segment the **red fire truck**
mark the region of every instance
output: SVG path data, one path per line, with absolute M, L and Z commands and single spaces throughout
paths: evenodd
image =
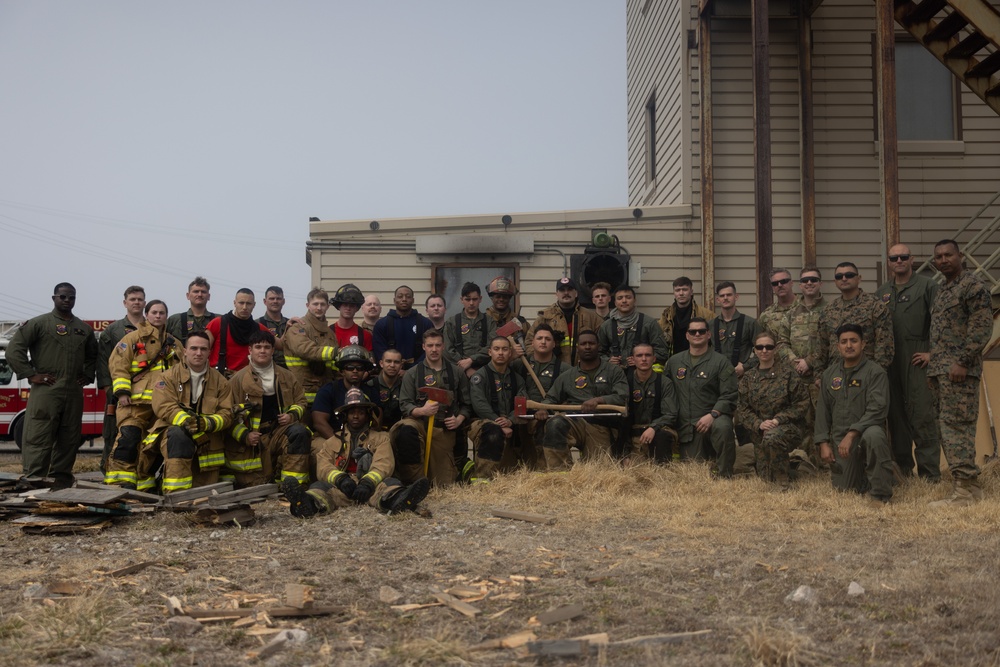
M 6 360 L 6 347 L 16 327 L 6 331 L 6 337 L 0 339 L 0 440 L 13 440 L 19 449 L 22 444 L 25 413 L 30 387 L 26 379 L 16 377 Z M 103 421 L 106 398 L 94 382 L 84 387 L 84 405 L 81 446 L 86 442 L 91 442 L 102 435 Z M 113 320 L 83 320 L 92 327 L 98 336 Z

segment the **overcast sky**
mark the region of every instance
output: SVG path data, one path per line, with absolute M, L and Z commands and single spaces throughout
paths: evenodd
M 238 286 L 258 291 L 257 315 L 263 314 L 263 288 L 282 284 L 289 300 L 285 314 L 303 312 L 310 274 L 304 260 L 310 215 L 326 220 L 576 209 L 627 205 L 624 0 L 385 1 L 190 2 L 0 0 L 0 231 L 3 247 L 0 319 L 23 319 L 50 310 L 53 284 L 67 280 L 78 287 L 77 315 L 86 319 L 120 318 L 123 287 L 137 282 L 175 311 L 188 307 L 183 295 L 191 278 L 204 274 L 212 284 L 212 310 L 225 313 Z

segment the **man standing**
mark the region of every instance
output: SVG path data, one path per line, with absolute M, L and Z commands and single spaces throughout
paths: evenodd
M 288 324 L 288 318 L 284 316 L 282 311 L 285 301 L 283 290 L 280 286 L 269 286 L 265 293 L 265 302 L 266 311 L 264 315 L 258 318 L 258 322 L 264 325 L 275 338 L 275 348 L 272 362 L 283 368 L 287 368 L 283 354 L 281 341 Z
M 410 287 L 403 285 L 394 290 L 394 309 L 390 310 L 386 317 L 380 320 L 376 325 L 373 332 L 373 351 L 376 361 L 380 360 L 383 352 L 388 349 L 397 349 L 404 354 L 404 369 L 408 369 L 423 358 L 422 342 L 424 333 L 433 327 L 432 323 L 413 309 L 414 293 Z
M 746 367 L 756 365 L 757 359 L 751 355 L 753 342 L 760 330 L 756 320 L 739 312 L 736 308 L 738 297 L 734 282 L 725 281 L 718 284 L 716 288 L 716 302 L 721 312 L 713 319 L 709 321 L 713 349 L 728 358 L 735 369 L 737 377 L 741 377 Z
M 377 295 L 368 295 L 365 300 L 361 310 L 363 317 L 363 323 L 360 325 L 369 332 L 373 332 L 375 325 L 379 320 L 381 315 L 382 307 L 380 299 Z
M 820 458 L 830 465 L 833 487 L 867 494 L 875 505 L 887 504 L 892 496 L 893 462 L 884 427 L 888 409 L 888 376 L 882 368 L 865 357 L 864 352 L 866 345 L 862 326 L 849 322 L 836 329 L 839 353 L 823 374 L 814 432 L 814 441 L 818 447 Z
M 591 298 L 596 314 L 600 316 L 603 321 L 607 321 L 611 315 L 612 309 L 611 305 L 612 293 L 612 286 L 606 282 L 597 282 L 591 288 Z
M 540 324 L 548 324 L 552 329 L 560 349 L 559 355 L 563 363 L 575 365 L 577 361 L 577 347 L 575 337 L 579 331 L 588 331 L 596 332 L 604 321 L 594 311 L 582 308 L 578 301 L 578 287 L 572 278 L 563 277 L 556 282 L 556 303 L 541 311 L 529 331 L 528 340 L 532 339 L 535 331 Z
M 568 369 L 555 380 L 542 402 L 550 405 L 569 404 L 580 404 L 582 413 L 595 413 L 599 405 L 625 406 L 628 398 L 628 384 L 623 369 L 600 358 L 597 334 L 590 330 L 582 330 L 577 337 L 577 350 L 578 364 Z M 611 459 L 613 443 L 622 424 L 621 419 L 613 417 L 568 417 L 558 414 L 550 417 L 548 410 L 542 409 L 535 412 L 535 418 L 545 422 L 542 442 L 547 468 L 551 470 L 567 470 L 572 464 L 571 448 L 576 447 L 584 458 L 590 460 Z
M 186 296 L 191 307 L 185 312 L 171 315 L 167 323 L 167 332 L 183 344 L 189 334 L 195 331 L 204 331 L 208 323 L 218 315 L 207 310 L 207 303 L 210 299 L 210 286 L 205 278 L 198 276 L 190 284 Z
M 97 382 L 99 389 L 106 393 L 107 401 L 102 432 L 103 443 L 103 451 L 100 465 L 102 472 L 106 472 L 108 459 L 111 453 L 117 433 L 116 405 L 117 401 L 112 390 L 112 379 L 108 367 L 108 363 L 115 345 L 127 334 L 137 329 L 145 320 L 143 313 L 146 299 L 144 289 L 136 284 L 125 289 L 123 305 L 127 308 L 125 317 L 109 325 L 101 332 L 98 343 Z
M 490 343 L 489 352 L 490 362 L 476 371 L 470 380 L 471 405 L 475 418 L 470 427 L 469 436 L 472 442 L 475 459 L 475 475 L 480 478 L 488 478 L 500 473 L 511 471 L 520 464 L 530 468 L 535 468 L 535 451 L 533 446 L 523 446 L 515 421 L 514 398 L 518 396 L 526 397 L 524 380 L 508 368 L 512 355 L 512 343 L 504 336 L 495 336 Z
M 654 348 L 656 370 L 661 371 L 668 357 L 668 346 L 662 331 L 655 319 L 649 318 L 636 310 L 636 298 L 634 289 L 628 286 L 621 286 L 614 293 L 615 307 L 610 316 L 601 326 L 598 331 L 599 344 L 601 355 L 612 363 L 625 368 L 636 366 L 631 352 L 635 345 L 642 343 L 649 344 Z
M 94 380 L 98 354 L 98 344 L 92 328 L 72 314 L 76 299 L 76 289 L 70 283 L 60 283 L 55 286 L 52 298 L 54 306 L 53 312 L 30 319 L 16 331 L 7 348 L 6 358 L 13 371 L 31 385 L 27 406 L 22 449 L 23 474 L 28 477 L 53 477 L 57 489 L 69 488 L 74 483 L 73 468 L 81 438 L 83 403 L 83 386 Z
M 209 365 L 210 342 L 207 332 L 190 332 L 185 348 L 185 364 L 177 364 L 162 374 L 153 391 L 153 410 L 158 419 L 153 429 L 154 435 L 143 444 L 157 449 L 164 462 L 162 490 L 166 494 L 216 483 L 225 461 L 225 433 L 232 424 L 233 416 L 232 390 L 225 377 Z M 144 467 L 143 462 L 150 458 L 140 456 L 139 482 L 152 476 L 155 471 Z
M 300 324 L 289 326 L 284 336 L 285 357 L 288 367 L 296 376 L 302 385 L 308 406 L 312 406 L 318 389 L 334 378 L 334 361 L 337 350 L 336 337 L 327 324 L 326 315 L 330 305 L 327 291 L 315 287 L 307 296 L 307 312 L 302 318 Z
M 735 413 L 738 396 L 738 386 L 734 367 L 727 358 L 713 350 L 709 343 L 709 327 L 705 318 L 695 317 L 689 321 L 686 333 L 689 349 L 674 355 L 669 359 L 664 372 L 672 382 L 676 399 L 675 411 L 670 414 L 667 423 L 676 425 L 680 446 L 681 458 L 701 460 L 709 458 L 717 459 L 718 476 L 726 478 L 733 476 L 736 451 L 732 417 Z
M 468 378 L 457 366 L 445 361 L 443 336 L 438 331 L 428 330 L 423 335 L 423 358 L 404 374 L 400 394 L 400 405 L 404 418 L 390 430 L 396 464 L 396 474 L 404 484 L 411 484 L 422 476 L 426 464 L 431 482 L 437 487 L 446 487 L 455 483 L 458 473 L 455 453 L 457 449 L 466 449 L 464 427 L 471 415 Z M 445 407 L 435 400 L 429 400 L 424 392 L 419 392 L 424 386 L 452 391 L 453 403 Z M 424 462 L 427 431 L 427 417 L 435 416 L 431 440 L 429 462 Z
M 868 357 L 888 372 L 894 355 L 894 347 L 892 320 L 888 307 L 876 296 L 866 293 L 860 287 L 861 275 L 853 262 L 842 262 L 836 266 L 835 277 L 837 288 L 841 293 L 841 298 L 831 301 L 820 315 L 819 328 L 820 363 L 823 369 L 834 364 L 839 353 L 837 330 L 842 324 L 851 323 L 860 325 L 864 332 L 865 345 L 870 353 Z
M 514 318 L 516 314 L 511 307 L 511 301 L 517 293 L 517 289 L 513 280 L 503 276 L 497 276 L 487 286 L 486 291 L 491 300 L 492 304 L 486 311 L 487 317 L 493 320 L 495 328 L 499 328 Z M 527 332 L 527 325 L 523 323 L 523 332 Z
M 364 302 L 364 296 L 356 285 L 349 283 L 340 287 L 331 300 L 331 305 L 338 309 L 339 315 L 338 320 L 332 326 L 340 348 L 350 345 L 359 345 L 370 351 L 372 350 L 372 335 L 355 322 L 355 316 Z
M 791 282 L 791 274 L 788 270 L 781 268 L 773 268 L 770 274 L 770 280 L 774 297 L 774 302 L 758 316 L 757 321 L 760 331 L 769 331 L 773 334 L 777 334 L 788 313 L 794 304 L 795 298 Z
M 249 359 L 250 336 L 256 331 L 268 331 L 267 326 L 252 319 L 252 312 L 255 305 L 255 295 L 249 288 L 240 288 L 235 296 L 232 310 L 227 314 L 214 318 L 207 324 L 205 329 L 212 337 L 212 345 L 209 363 L 227 378 L 232 377 L 235 372 L 247 366 Z
M 930 313 L 939 285 L 931 278 L 913 273 L 913 257 L 905 244 L 896 244 L 889 249 L 888 262 L 892 277 L 878 289 L 878 296 L 889 308 L 893 323 L 895 354 L 888 372 L 890 392 L 889 409 L 889 425 L 893 457 L 905 476 L 913 475 L 915 453 L 917 473 L 932 482 L 940 481 L 940 452 L 933 396 L 927 382 L 926 369 L 918 353 L 929 352 Z
M 381 429 L 388 430 L 402 418 L 399 401 L 402 373 L 402 355 L 398 350 L 390 349 L 384 352 L 382 358 L 378 363 L 381 372 L 364 383 L 362 389 L 366 395 L 377 397 L 376 405 L 381 409 Z
M 979 469 L 975 461 L 975 438 L 979 407 L 979 382 L 982 372 L 983 350 L 992 335 L 991 299 L 987 288 L 973 275 L 962 268 L 963 256 L 956 241 L 948 239 L 938 242 L 934 249 L 934 264 L 947 280 L 939 290 L 932 306 L 930 329 L 930 352 L 919 355 L 921 364 L 926 365 L 928 378 L 935 397 L 939 438 L 954 481 L 953 493 L 949 498 L 934 502 L 932 506 L 967 505 L 982 499 L 982 489 L 978 478 Z
M 492 319 L 485 316 L 479 309 L 481 294 L 479 286 L 471 282 L 466 282 L 461 289 L 462 312 L 458 313 L 447 323 L 445 339 L 450 347 L 446 351 L 446 357 L 451 359 L 470 379 L 475 372 L 489 361 L 489 342 L 493 337 L 496 330 Z
M 445 334 L 446 332 L 446 300 L 441 294 L 433 293 L 426 299 L 425 304 L 426 316 L 431 321 L 433 328 Z
M 659 323 L 669 347 L 669 355 L 673 355 L 688 349 L 689 343 L 686 335 L 689 324 L 692 318 L 699 317 L 708 321 L 715 317 L 714 311 L 693 302 L 693 284 L 690 278 L 682 275 L 673 281 L 673 287 L 674 303 L 663 311 Z

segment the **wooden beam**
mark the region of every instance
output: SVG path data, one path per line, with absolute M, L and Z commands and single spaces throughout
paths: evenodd
M 893 245 L 899 242 L 899 212 L 898 157 L 896 117 L 895 62 L 895 23 L 892 3 L 886 2 L 876 2 L 876 76 L 879 140 L 879 162 L 881 201 L 881 216 L 883 224 L 882 245 L 882 256 Z
M 803 266 L 813 266 L 817 265 L 816 248 L 815 168 L 814 113 L 814 103 L 812 79 L 812 46 L 811 19 L 808 13 L 809 0 L 800 0 L 798 21 L 799 45 L 798 53 L 800 124 L 800 200 L 802 235 L 801 257 Z
M 698 52 L 699 62 L 700 148 L 701 194 L 700 201 L 702 232 L 702 271 L 703 295 L 706 305 L 714 306 L 713 298 L 715 279 L 714 246 L 714 185 L 713 162 L 713 118 L 711 92 L 712 70 L 711 47 L 711 11 L 703 11 L 699 18 L 699 35 Z
M 754 210 L 758 313 L 771 304 L 773 295 L 770 287 L 769 272 L 773 265 L 771 158 L 769 40 L 769 15 L 768 0 L 752 0 L 751 19 L 752 44 L 754 140 Z

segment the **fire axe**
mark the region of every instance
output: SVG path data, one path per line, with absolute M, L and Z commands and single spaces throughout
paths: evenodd
M 571 418 L 594 417 L 627 417 L 627 408 L 623 406 L 601 404 L 596 407 L 597 412 L 589 413 L 582 413 L 582 404 L 547 404 L 534 401 L 522 396 L 514 396 L 514 412 L 517 417 L 534 418 L 534 413 L 529 414 L 527 410 L 544 410 L 562 412 L 565 417 Z
M 425 387 L 418 388 L 418 391 L 426 396 L 429 402 L 434 402 L 447 407 L 451 406 L 454 401 L 454 392 L 438 387 Z M 427 477 L 429 473 L 429 462 L 433 429 L 436 415 L 432 414 L 428 419 L 428 423 L 425 446 L 424 471 L 424 476 Z

